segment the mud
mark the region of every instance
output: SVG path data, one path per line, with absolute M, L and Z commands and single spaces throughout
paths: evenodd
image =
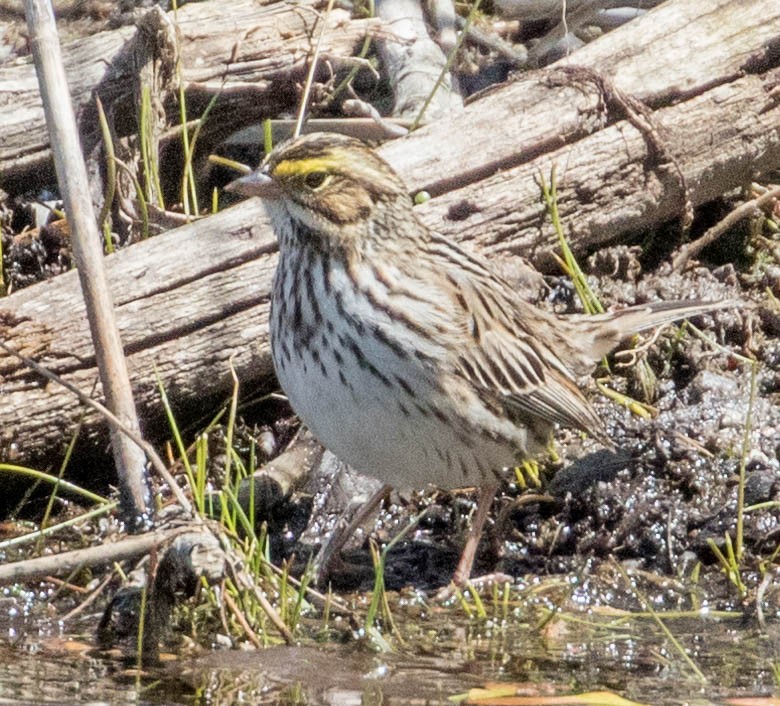
M 684 579 L 701 563 L 705 571 L 721 572 L 712 545 L 726 553 L 726 534 L 735 539 L 737 511 L 737 489 L 740 465 L 745 462 L 745 506 L 776 502 L 780 488 L 780 413 L 777 366 L 780 344 L 772 327 L 764 327 L 766 305 L 754 305 L 751 298 L 760 298 L 760 291 L 741 287 L 734 269 L 695 267 L 678 276 L 663 266 L 653 273 L 619 279 L 618 274 L 636 273 L 636 265 L 593 276 L 593 284 L 606 301 L 629 305 L 658 297 L 734 299 L 736 308 L 693 320 L 712 342 L 705 341 L 682 328 L 669 327 L 638 356 L 650 371 L 651 384 L 640 384 L 637 359 L 622 368 L 620 354 L 593 375 L 608 378 L 608 386 L 653 406 L 653 418 L 644 419 L 598 394 L 592 380 L 584 382 L 616 448 L 603 450 L 596 443 L 564 429 L 557 436 L 557 461 L 542 461 L 542 488 L 521 489 L 517 482 L 508 482 L 493 508 L 491 526 L 480 547 L 476 574 L 498 570 L 514 576 L 576 574 L 613 559 L 645 572 Z M 387 542 L 416 515 L 427 510 L 412 537 L 389 553 L 386 575 L 387 586 L 397 589 L 410 584 L 428 590 L 448 583 L 464 540 L 475 493 L 411 493 L 397 491 L 345 556 L 345 563 L 330 579 L 334 588 L 368 590 L 374 581 L 367 537 Z M 780 509 L 771 506 L 746 513 L 743 528 L 746 566 L 758 567 L 759 559 L 774 551 L 780 531 Z M 569 287 L 552 279 L 547 304 L 556 309 L 571 305 Z M 311 519 L 318 541 L 347 502 Z M 305 559 L 317 548 L 288 542 L 283 554 Z M 756 358 L 755 395 L 751 405 L 752 366 L 732 353 Z M 321 478 L 311 481 L 315 493 L 329 493 L 332 487 Z M 610 254 L 601 253 L 594 268 L 597 273 Z M 728 603 L 732 597 L 725 583 L 720 596 Z M 314 499 L 313 508 L 324 507 L 323 499 Z M 618 247 L 615 262 L 626 254 Z

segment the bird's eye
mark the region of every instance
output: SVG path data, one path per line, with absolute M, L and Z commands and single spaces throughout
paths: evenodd
M 327 173 L 322 171 L 312 171 L 304 176 L 304 182 L 307 187 L 314 190 L 322 186 L 325 182 L 327 178 Z

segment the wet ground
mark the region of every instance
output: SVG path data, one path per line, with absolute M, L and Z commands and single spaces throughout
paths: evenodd
M 517 578 L 509 593 L 483 594 L 484 614 L 475 600 L 442 604 L 423 594 L 449 582 L 474 509 L 474 492 L 396 491 L 354 537 L 329 585 L 364 615 L 375 576 L 368 537 L 383 545 L 425 511 L 414 531 L 388 554 L 385 576 L 393 614 L 396 632 L 384 621 L 381 633 L 366 632 L 316 611 L 305 615 L 294 647 L 269 645 L 265 650 L 221 649 L 247 646 L 215 631 L 195 635 L 178 631 L 171 658 L 139 675 L 118 656 L 96 652 L 94 634 L 107 594 L 75 621 L 58 621 L 84 598 L 53 597 L 53 583 L 28 602 L 8 593 L 0 607 L 0 704 L 80 703 L 145 704 L 439 704 L 493 682 L 516 685 L 516 693 L 536 697 L 606 690 L 644 704 L 723 704 L 735 697 L 766 696 L 780 690 L 780 585 L 777 556 L 780 534 L 780 332 L 777 231 L 767 228 L 760 235 L 776 249 L 763 248 L 740 230 L 701 256 L 706 264 L 675 275 L 666 264 L 680 233 L 647 236 L 643 248 L 620 246 L 597 253 L 583 265 L 604 303 L 621 306 L 652 299 L 736 299 L 736 309 L 695 320 L 711 343 L 686 330 L 669 328 L 646 351 L 647 366 L 611 359 L 608 386 L 655 408 L 647 419 L 597 395 L 593 379 L 584 382 L 616 445 L 611 451 L 564 429 L 556 437 L 556 458 L 542 460 L 540 485 L 511 476 L 494 504 L 489 530 L 479 550 L 476 574 L 500 570 Z M 320 469 L 302 489 L 268 510 L 272 558 L 277 564 L 289 560 L 299 573 L 352 499 L 368 487 L 339 468 Z M 3 252 L 22 254 L 5 268 L 17 277 L 16 289 L 69 267 L 58 231 L 47 230 L 34 253 L 22 233 Z M 277 402 L 240 409 L 248 429 L 259 429 L 253 448 L 283 449 L 297 428 Z M 727 576 L 720 556 L 728 558 L 737 534 L 738 477 L 745 470 L 743 548 L 736 575 Z M 538 301 L 552 310 L 574 310 L 571 287 L 553 276 Z M 735 205 L 724 201 L 698 214 L 702 223 Z M 78 541 L 100 542 L 100 532 L 80 534 Z M 93 3 L 97 15 L 110 15 L 108 4 Z M 754 370 L 740 355 L 756 358 Z
M 278 639 L 272 630 L 262 634 L 270 649 L 250 650 L 234 635 L 177 629 L 170 660 L 138 674 L 117 655 L 96 652 L 94 630 L 108 594 L 78 620 L 61 628 L 56 620 L 84 597 L 33 600 L 27 608 L 11 600 L 1 616 L 0 704 L 52 703 L 217 704 L 439 704 L 495 682 L 518 694 L 535 697 L 606 691 L 643 704 L 727 704 L 737 697 L 772 695 L 780 688 L 780 584 L 776 558 L 780 528 L 780 431 L 778 326 L 763 287 L 778 288 L 768 268 L 757 286 L 744 274 L 698 267 L 682 277 L 658 270 L 631 282 L 601 275 L 591 264 L 591 277 L 606 299 L 628 303 L 659 295 L 666 299 L 708 295 L 716 299 L 738 298 L 740 307 L 695 320 L 709 342 L 687 329 L 668 328 L 642 353 L 654 377 L 650 385 L 636 374 L 638 363 L 621 369 L 619 357 L 610 359 L 608 386 L 655 407 L 646 419 L 596 393 L 595 378 L 584 382 L 616 445 L 610 450 L 565 429 L 556 435 L 556 457 L 542 460 L 540 486 L 511 474 L 492 508 L 490 526 L 478 552 L 476 574 L 500 570 L 516 578 L 508 593 L 485 591 L 482 610 L 474 599 L 441 604 L 429 596 L 451 578 L 474 508 L 474 491 L 395 491 L 355 535 L 329 584 L 364 617 L 376 577 L 369 538 L 384 546 L 416 517 L 417 527 L 388 553 L 385 577 L 391 604 L 396 629 L 380 619 L 380 632 L 366 631 L 314 610 L 304 617 L 293 647 L 270 644 Z M 256 518 L 269 522 L 271 559 L 300 573 L 351 501 L 375 487 L 334 463 L 320 465 L 304 485 Z M 249 449 L 283 450 L 298 428 L 278 399 L 241 408 Z M 738 478 L 745 469 L 741 557 L 731 578 L 723 569 L 737 535 Z M 542 304 L 551 308 L 571 307 L 566 283 L 552 278 Z M 759 361 L 756 369 L 738 356 L 747 354 Z M 218 442 L 212 450 L 217 468 L 221 457 Z M 214 488 L 224 483 L 215 469 Z
M 460 608 L 431 605 L 421 594 L 409 593 L 391 603 L 401 641 L 387 634 L 395 649 L 382 653 L 377 640 L 356 633 L 346 642 L 327 639 L 345 633 L 336 620 L 325 630 L 319 618 L 307 622 L 320 639 L 304 638 L 298 647 L 274 646 L 258 651 L 185 649 L 159 666 L 141 674 L 118 659 L 93 652 L 86 635 L 63 637 L 52 627 L 48 635 L 25 634 L 23 626 L 16 620 L 17 644 L 0 649 L 0 704 L 152 704 L 187 705 L 258 704 L 364 706 L 376 705 L 451 704 L 454 697 L 485 689 L 495 698 L 515 694 L 537 699 L 602 692 L 657 706 L 688 704 L 729 704 L 737 697 L 772 695 L 776 682 L 776 658 L 780 637 L 776 625 L 762 633 L 739 611 L 717 612 L 704 609 L 695 614 L 628 612 L 584 602 L 575 581 L 536 581 L 502 596 L 485 599 L 486 617 L 467 616 Z M 674 636 L 679 647 L 658 627 L 657 617 Z M 602 698 L 587 703 L 610 703 Z M 774 704 L 770 699 L 754 703 Z

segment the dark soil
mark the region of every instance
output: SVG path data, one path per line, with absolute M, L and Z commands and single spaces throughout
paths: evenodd
M 556 460 L 542 460 L 542 487 L 525 488 L 515 479 L 508 480 L 493 508 L 491 524 L 479 550 L 476 574 L 502 571 L 513 576 L 567 574 L 587 578 L 615 561 L 648 577 L 671 577 L 681 584 L 657 584 L 657 596 L 688 606 L 697 573 L 711 600 L 733 603 L 735 595 L 722 573 L 717 553 L 728 554 L 727 535 L 733 543 L 737 530 L 738 477 L 745 468 L 745 506 L 760 506 L 744 515 L 744 578 L 752 597 L 761 578 L 759 563 L 775 555 L 780 535 L 780 312 L 780 268 L 776 249 L 767 249 L 745 228 L 737 228 L 702 255 L 702 263 L 678 275 L 668 265 L 670 253 L 682 240 L 675 224 L 660 232 L 644 235 L 641 245 L 633 242 L 591 254 L 585 268 L 603 302 L 613 308 L 655 299 L 733 299 L 736 307 L 693 321 L 714 343 L 705 342 L 683 328 L 669 327 L 637 357 L 647 364 L 621 367 L 618 355 L 594 377 L 609 377 L 608 386 L 654 407 L 658 412 L 646 420 L 598 395 L 593 380 L 584 382 L 615 443 L 611 451 L 564 429 L 557 435 Z M 389 553 L 385 575 L 387 588 L 436 588 L 449 582 L 465 537 L 475 495 L 472 491 L 411 493 L 402 489 L 394 493 L 349 544 L 339 569 L 327 578 L 337 590 L 369 590 L 375 579 L 368 538 L 386 543 L 426 509 L 414 532 Z M 376 487 L 372 482 L 343 480 L 349 472 L 333 462 L 326 468 L 320 463 L 301 491 L 269 501 L 258 518 L 269 523 L 273 561 L 295 558 L 299 572 L 340 518 L 351 499 Z M 56 194 L 37 193 L 31 198 L 14 197 L 1 204 L 4 287 L 6 292 L 55 275 L 71 266 L 65 226 L 35 221 L 28 203 L 35 200 L 56 201 Z M 251 406 L 245 401 L 242 411 L 248 440 L 255 439 L 265 461 L 287 447 L 296 429 L 288 409 L 276 402 Z M 116 26 L 127 21 L 135 3 L 62 3 L 67 25 L 78 35 L 86 25 Z M 542 305 L 559 312 L 578 309 L 569 281 L 552 277 Z M 699 212 L 690 236 L 694 236 L 724 214 L 733 204 L 723 201 Z M 24 31 L 17 25 L 13 51 L 24 54 Z M 600 581 L 590 597 L 594 602 L 611 600 Z M 753 232 L 766 226 L 765 239 L 778 237 L 760 218 Z M 214 487 L 220 488 L 219 462 L 214 465 Z M 755 378 L 750 365 L 734 354 L 755 359 Z

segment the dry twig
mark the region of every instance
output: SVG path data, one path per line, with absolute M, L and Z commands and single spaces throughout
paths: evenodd
M 101 381 L 108 406 L 123 424 L 136 432 L 140 430 L 125 357 L 115 318 L 113 303 L 103 265 L 101 241 L 91 200 L 88 180 L 62 59 L 52 7 L 48 0 L 24 0 L 31 45 L 43 101 L 58 180 L 65 204 L 72 235 L 72 248 L 80 279 Z M 111 444 L 119 480 L 121 509 L 128 527 L 135 529 L 147 524 L 151 510 L 151 498 L 145 473 L 145 460 L 142 448 L 112 425 L 111 430 Z
M 680 247 L 673 257 L 672 263 L 675 271 L 679 271 L 683 269 L 690 258 L 696 256 L 701 250 L 715 241 L 741 220 L 750 216 L 773 201 L 780 198 L 780 185 L 766 192 L 758 197 L 740 205 L 714 226 L 709 229 L 698 239 Z

